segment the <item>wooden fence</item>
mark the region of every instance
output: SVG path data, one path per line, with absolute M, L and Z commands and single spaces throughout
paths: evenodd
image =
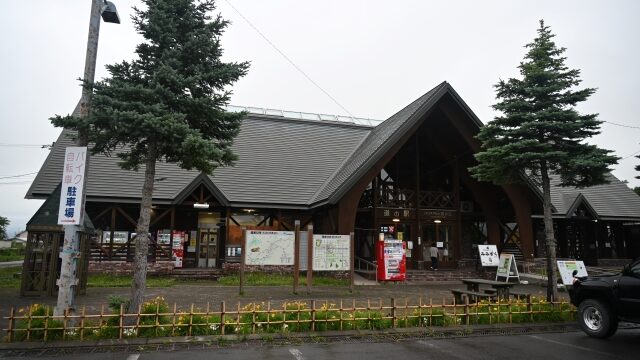
M 199 309 L 193 305 L 186 311 L 180 311 L 175 303 L 172 309 L 160 298 L 144 303 L 137 313 L 126 313 L 124 305 L 120 305 L 119 311 L 112 311 L 102 306 L 99 313 L 88 314 L 84 306 L 78 313 L 54 317 L 50 309 L 40 305 L 33 305 L 27 309 L 10 309 L 9 315 L 3 317 L 7 342 L 22 341 L 81 340 L 115 338 L 170 336 L 188 336 L 312 331 L 378 329 L 405 327 L 457 326 L 464 325 L 533 322 L 565 321 L 575 319 L 575 308 L 565 301 L 550 303 L 529 296 L 526 300 L 515 299 L 507 301 L 470 303 L 447 303 L 444 298 L 440 304 L 421 299 L 353 300 L 346 303 L 342 300 L 336 303 L 312 300 L 280 303 L 265 302 L 259 303 L 237 304 L 230 309 L 224 301 L 214 311 L 208 303 L 205 309 Z

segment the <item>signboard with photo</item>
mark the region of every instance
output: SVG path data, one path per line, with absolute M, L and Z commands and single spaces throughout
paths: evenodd
M 562 281 L 564 285 L 572 285 L 573 281 L 573 270 L 577 271 L 576 276 L 581 277 L 588 276 L 586 268 L 583 262 L 584 261 L 571 260 L 567 261 L 557 261 L 558 269 L 560 273 Z

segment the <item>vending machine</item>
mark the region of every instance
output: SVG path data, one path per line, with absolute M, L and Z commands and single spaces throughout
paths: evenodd
M 403 241 L 395 239 L 385 239 L 377 241 L 376 246 L 376 255 L 378 267 L 378 281 L 406 281 L 406 263 L 405 246 Z
M 172 255 L 174 262 L 174 268 L 183 268 L 184 250 L 184 245 L 186 233 L 181 231 L 173 231 L 172 251 Z

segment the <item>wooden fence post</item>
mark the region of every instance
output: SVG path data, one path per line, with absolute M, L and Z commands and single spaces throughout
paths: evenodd
M 15 310 L 13 306 L 12 306 L 10 310 L 9 319 L 9 323 L 7 331 L 8 341 L 9 342 L 11 342 L 13 340 L 13 336 L 14 320 Z
M 295 230 L 294 245 L 294 263 L 293 290 L 293 294 L 297 294 L 297 290 L 299 283 L 300 259 L 300 220 L 295 220 L 295 227 L 294 232 Z
M 307 285 L 307 293 L 311 292 L 312 283 L 313 261 L 313 225 L 308 225 L 307 228 Z
M 240 271 L 240 275 L 239 294 L 242 295 L 244 294 L 245 268 L 246 252 L 246 242 L 247 230 L 244 226 L 242 229 L 241 252 Z
M 354 263 L 355 259 L 354 232 L 351 232 L 350 235 L 350 280 L 349 292 L 353 292 L 354 286 L 354 273 L 355 273 L 354 269 L 355 265 Z
M 316 304 L 315 300 L 312 299 L 310 304 L 311 306 L 311 331 L 315 331 L 316 326 L 316 316 L 315 312 Z
M 392 328 L 396 328 L 396 300 L 395 298 L 391 298 L 391 305 L 392 323 Z
M 222 301 L 220 307 L 221 305 L 220 316 L 220 320 L 221 334 L 224 335 L 225 335 L 225 301 Z

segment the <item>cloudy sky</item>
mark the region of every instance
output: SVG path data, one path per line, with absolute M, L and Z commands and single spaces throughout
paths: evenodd
M 442 81 L 450 82 L 480 119 L 486 123 L 495 115 L 490 107 L 495 101 L 493 86 L 499 79 L 518 76 L 517 67 L 525 52 L 523 46 L 535 37 L 539 19 L 544 19 L 556 35 L 556 44 L 567 48 L 568 65 L 582 70 L 583 85 L 598 88 L 597 93 L 579 107 L 580 112 L 601 114 L 602 133 L 591 141 L 623 158 L 613 171 L 616 176 L 634 186 L 640 186 L 633 169 L 640 161 L 631 155 L 640 153 L 640 102 L 638 98 L 640 43 L 640 1 L 431 1 L 425 0 L 371 1 L 331 0 L 315 1 L 273 0 L 218 0 L 218 12 L 233 22 L 222 39 L 226 61 L 251 61 L 250 73 L 233 87 L 232 104 L 330 114 L 351 114 L 358 117 L 385 119 Z M 11 220 L 9 235 L 21 229 L 42 202 L 23 198 L 48 153 L 38 145 L 53 143 L 60 131 L 50 124 L 48 117 L 71 112 L 79 99 L 81 90 L 77 79 L 82 76 L 91 0 L 5 0 L 0 18 L 0 35 L 3 55 L 0 59 L 0 213 Z M 114 0 L 122 19 L 121 25 L 102 23 L 96 79 L 105 76 L 104 65 L 132 58 L 135 45 L 140 41 L 129 18 L 132 6 L 141 4 L 138 0 Z M 280 54 L 284 53 L 306 76 Z

